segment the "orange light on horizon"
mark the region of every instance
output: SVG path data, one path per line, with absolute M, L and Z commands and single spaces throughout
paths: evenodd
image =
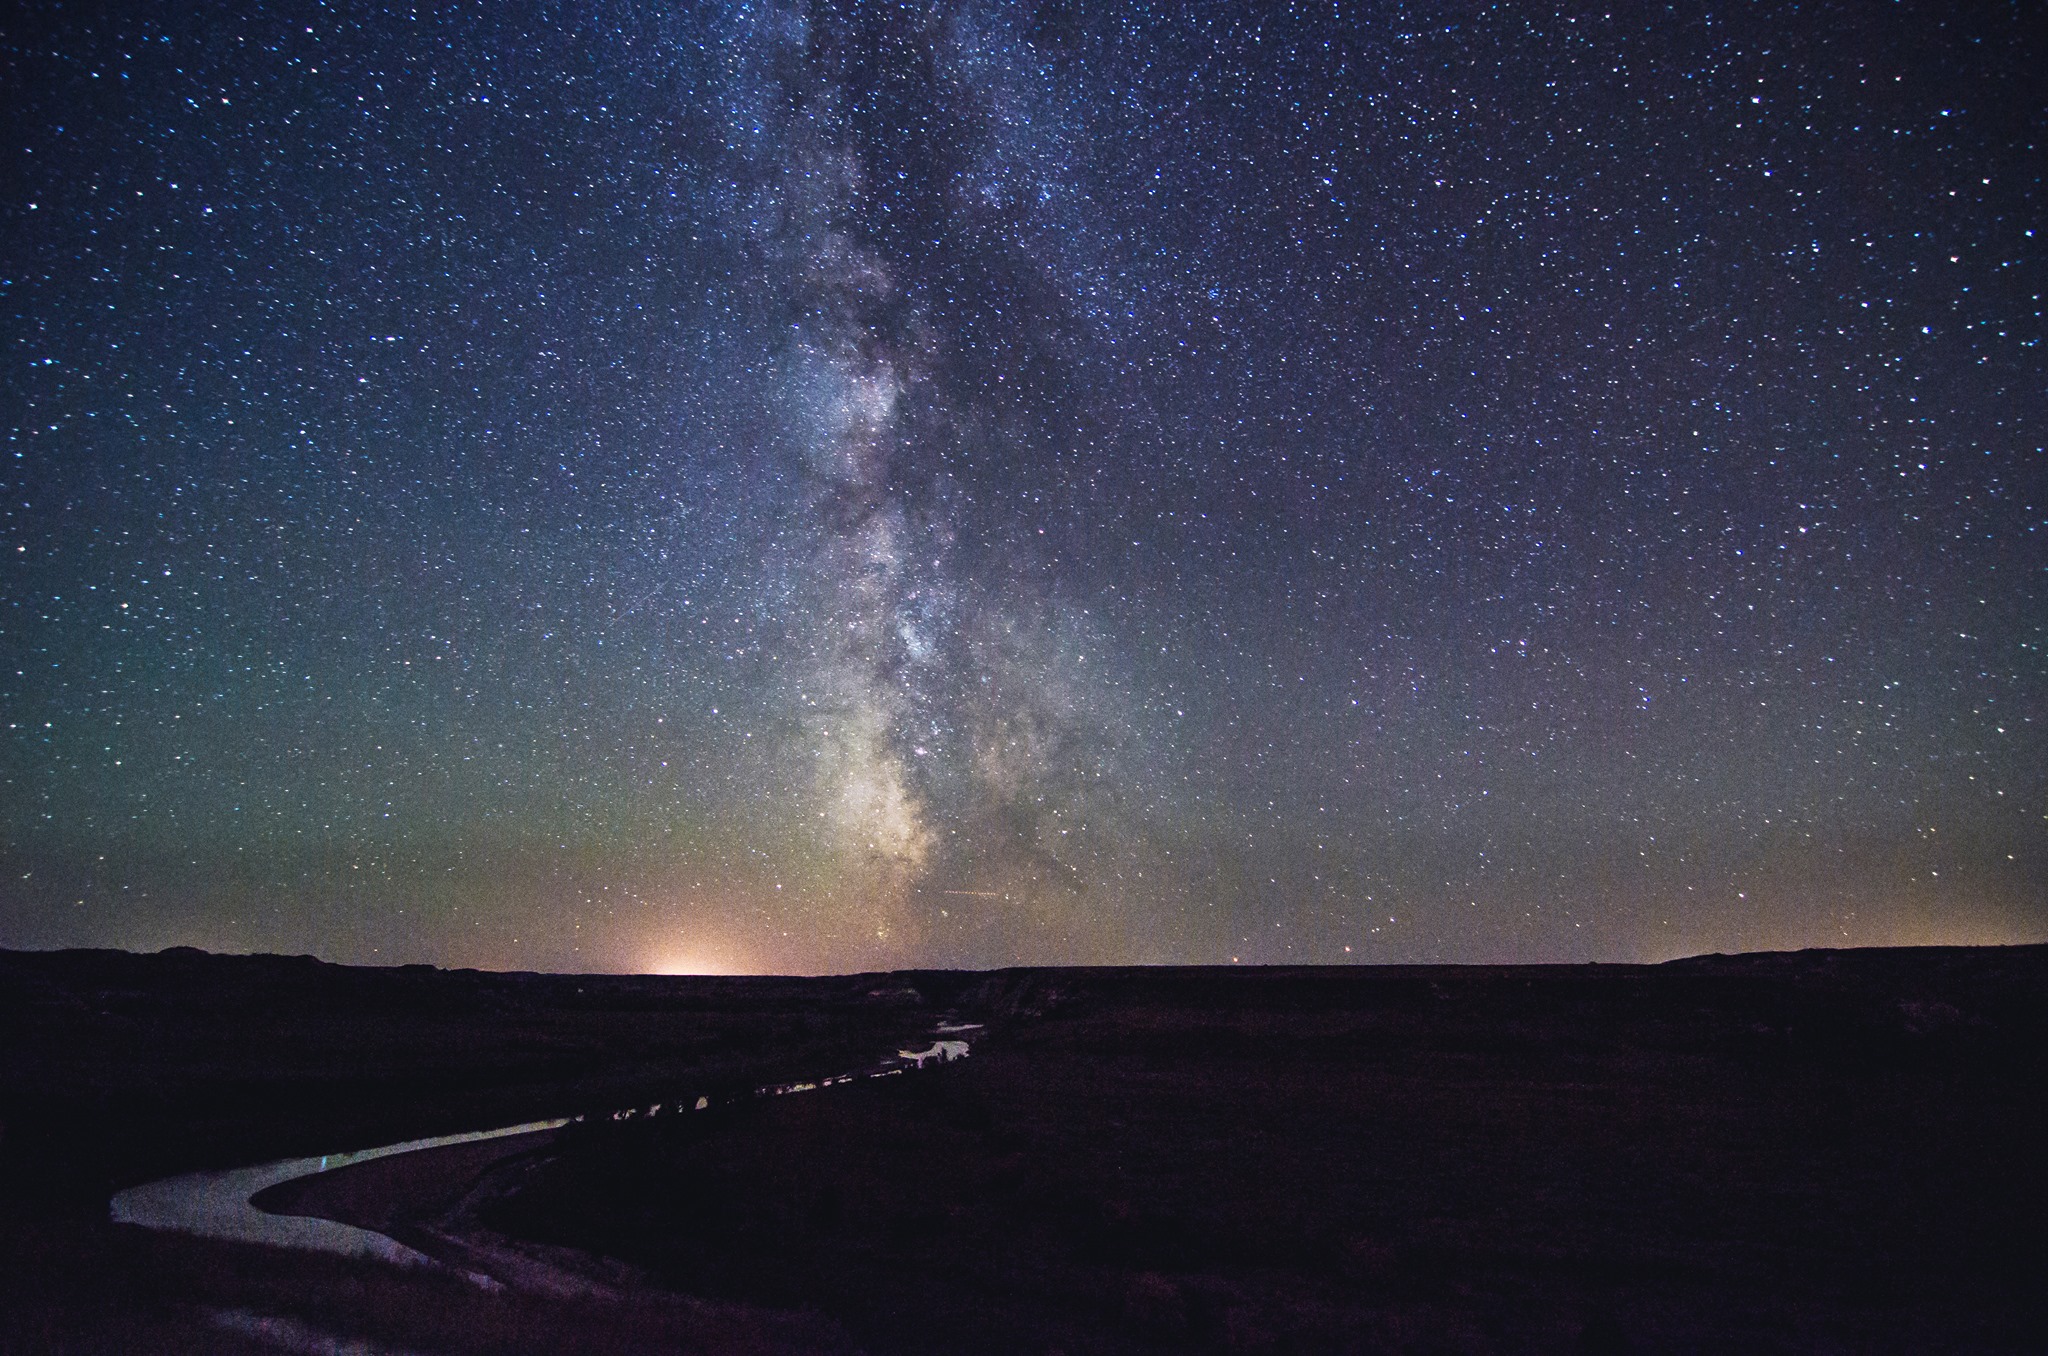
M 757 968 L 728 954 L 713 950 L 700 948 L 659 951 L 648 958 L 641 967 L 641 973 L 665 976 L 727 976 L 759 973 Z

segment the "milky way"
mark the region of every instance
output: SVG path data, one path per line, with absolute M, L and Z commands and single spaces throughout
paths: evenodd
M 1004 187 L 1027 169 L 1005 155 L 994 97 L 1020 78 L 969 15 L 884 9 L 837 15 L 792 8 L 749 16 L 737 39 L 748 60 L 729 98 L 729 144 L 748 147 L 742 173 L 759 187 L 730 228 L 762 240 L 756 268 L 789 328 L 773 349 L 772 403 L 791 414 L 795 491 L 771 591 L 788 598 L 786 661 L 778 694 L 795 717 L 795 736 L 781 756 L 815 771 L 807 792 L 860 921 L 879 943 L 934 955 L 1016 944 L 1020 922 L 1099 949 L 1132 890 L 1098 888 L 1104 850 L 1131 859 L 1143 846 L 1120 833 L 1098 848 L 1139 780 L 1120 755 L 1131 718 L 1102 662 L 1089 674 L 1086 607 L 1066 593 L 991 469 L 1032 460 L 1003 426 L 1021 412 L 1058 429 L 1057 383 L 1074 375 L 1048 363 L 1033 390 L 1001 392 L 1010 373 L 990 364 L 989 342 L 1022 349 L 1074 311 L 1074 297 L 1027 251 L 1029 226 Z
M 1728 9 L 789 4 L 480 13 L 341 5 L 31 12 L 6 22 L 4 617 L 0 945 L 194 945 L 497 966 L 834 969 L 913 964 L 1650 958 L 1708 949 L 2048 937 L 2042 306 L 2040 37 L 2009 7 L 1897 6 L 1850 21 L 1792 6 Z

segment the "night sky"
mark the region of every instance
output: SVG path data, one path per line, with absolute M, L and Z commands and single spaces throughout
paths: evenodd
M 307 951 L 335 960 L 560 969 L 852 970 L 916 964 L 1648 960 L 1707 950 L 2048 938 L 2048 367 L 2043 355 L 2044 28 L 2033 5 L 1290 6 L 1090 4 L 376 5 L 16 5 L 0 30 L 0 492 L 0 945 Z

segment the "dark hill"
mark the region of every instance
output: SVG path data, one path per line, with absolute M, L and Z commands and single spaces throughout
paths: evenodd
M 261 1349 L 219 1315 L 277 1314 L 319 1333 L 443 1353 L 680 1350 L 931 1352 L 2037 1352 L 2048 1348 L 2041 1125 L 2048 1124 L 2048 947 L 1809 952 L 1693 958 L 1658 966 L 1080 969 L 729 980 L 336 967 L 305 957 L 0 951 L 0 1349 L 214 1352 Z M 107 1190 L 156 1175 L 752 1087 L 860 1067 L 951 1013 L 988 1023 L 963 1065 L 783 1098 L 739 1098 L 722 1113 L 574 1126 L 485 1209 L 492 1225 L 533 1242 L 616 1258 L 657 1287 L 601 1302 L 483 1294 L 446 1279 L 107 1226 Z
M 232 1165 L 619 1107 L 678 1084 L 747 1087 L 841 1063 L 866 1063 L 892 1039 L 929 1030 L 933 1005 L 979 977 L 930 976 L 912 997 L 918 977 L 720 978 L 540 974 L 333 965 L 305 956 L 229 956 L 176 947 L 150 956 L 112 951 L 0 952 L 0 1190 L 97 1213 L 113 1187 L 192 1168 Z
M 993 975 L 975 996 L 993 1027 L 964 1066 L 743 1107 L 726 1116 L 585 1128 L 496 1212 L 500 1228 L 634 1262 L 681 1292 L 832 1316 L 873 1352 L 1835 1352 L 2042 1351 L 2042 1127 L 2048 1064 L 2048 947 L 1705 958 L 1662 966 L 1033 971 Z

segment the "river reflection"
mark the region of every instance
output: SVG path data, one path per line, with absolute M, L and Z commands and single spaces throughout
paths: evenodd
M 377 1232 L 317 1217 L 271 1214 L 251 1204 L 253 1195 L 280 1183 L 392 1155 L 554 1129 L 568 1123 L 563 1118 L 483 1131 L 434 1137 L 350 1152 L 284 1160 L 245 1168 L 192 1173 L 164 1179 L 116 1193 L 109 1205 L 112 1221 L 227 1240 L 377 1259 L 407 1265 L 439 1265 L 426 1255 Z
M 376 1231 L 312 1216 L 272 1214 L 251 1204 L 251 1197 L 281 1183 L 388 1156 L 555 1129 L 569 1123 L 566 1117 L 483 1131 L 427 1138 L 350 1152 L 284 1160 L 251 1167 L 184 1174 L 124 1190 L 110 1200 L 112 1222 L 228 1240 L 381 1260 L 406 1265 L 440 1267 L 441 1262 Z M 755 1096 L 777 1096 L 853 1082 L 858 1078 L 901 1075 L 908 1064 L 920 1069 L 930 1060 L 943 1064 L 967 1056 L 970 1044 L 957 1036 L 981 1029 L 980 1024 L 944 1021 L 935 1028 L 940 1038 L 924 1051 L 904 1050 L 866 1070 L 809 1081 L 758 1088 Z M 613 1120 L 656 1116 L 672 1105 L 664 1102 L 610 1113 Z M 705 1096 L 673 1102 L 674 1112 L 708 1110 L 711 1104 Z M 464 1272 L 480 1284 L 495 1286 L 494 1280 Z

